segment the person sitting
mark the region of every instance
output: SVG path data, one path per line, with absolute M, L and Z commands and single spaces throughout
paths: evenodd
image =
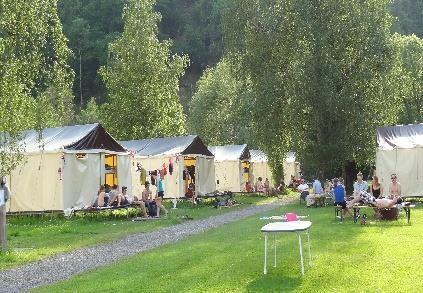
M 103 185 L 101 185 L 97 194 L 97 198 L 94 204 L 94 206 L 100 207 L 104 207 L 108 205 L 107 204 L 105 200 L 106 196 L 105 190 L 105 186 Z
M 397 203 L 401 203 L 402 202 L 401 193 L 401 185 L 397 180 L 397 176 L 396 174 L 392 174 L 391 177 L 391 182 L 389 186 L 389 198 L 392 199 L 398 197 L 397 201 L 400 201 Z
M 118 185 L 114 184 L 116 185 L 113 185 L 111 190 L 109 193 L 109 200 L 108 205 L 111 206 L 119 206 L 121 205 L 121 201 L 122 197 L 121 197 L 119 192 L 118 189 Z
M 366 181 L 363 181 L 363 175 L 360 171 L 357 175 L 357 180 L 354 184 L 353 198 L 349 204 L 349 207 L 351 207 L 355 204 L 360 202 L 364 204 L 373 204 L 375 198 L 369 193 L 367 192 L 368 188 L 368 185 Z
M 191 199 L 191 200 L 193 204 L 197 204 L 196 200 L 197 198 L 195 190 L 195 185 L 192 183 L 190 183 L 187 191 L 185 195 L 185 197 Z
M 277 191 L 281 194 L 283 193 L 285 189 L 285 185 L 283 180 L 281 180 L 277 188 Z
M 255 186 L 255 191 L 258 192 L 262 192 L 260 193 L 264 192 L 264 186 L 262 181 L 262 177 L 258 177 L 258 179 Z
M 346 192 L 344 186 L 340 184 L 338 178 L 334 178 L 333 181 L 334 202 L 335 207 L 336 206 L 340 206 L 342 207 L 342 211 L 344 215 L 347 213 L 351 215 L 351 211 L 347 208 L 347 204 L 345 199 L 346 195 Z
M 144 187 L 145 187 L 141 195 L 141 200 L 134 202 L 140 206 L 141 214 L 143 217 L 147 217 L 148 216 L 147 211 L 147 209 L 149 213 L 152 217 L 154 214 L 155 210 L 153 210 L 152 204 L 150 201 L 150 200 L 152 196 L 152 192 L 150 189 L 150 183 L 149 181 L 145 181 Z
M 269 178 L 266 178 L 264 184 L 264 192 L 265 196 L 270 196 L 270 183 L 268 179 Z
M 309 186 L 306 184 L 304 179 L 301 179 L 300 183 L 302 184 L 298 185 L 297 189 L 300 193 L 300 200 L 304 200 L 305 201 L 307 196 L 309 195 Z
M 122 188 L 122 193 L 120 194 L 121 200 L 121 205 L 126 205 L 130 204 L 133 200 L 127 193 L 127 188 L 128 187 L 124 186 Z
M 378 178 L 375 174 L 372 179 L 372 182 L 370 188 L 370 193 L 375 199 L 382 198 L 383 196 L 383 189 L 381 184 L 379 183 Z
M 321 183 L 318 178 L 316 175 L 313 182 L 313 194 L 306 195 L 307 207 L 313 206 L 311 205 L 316 205 L 318 200 L 320 200 L 320 198 L 323 193 L 323 189 Z
M 248 193 L 252 192 L 252 187 L 250 182 L 248 180 L 246 183 L 246 192 Z

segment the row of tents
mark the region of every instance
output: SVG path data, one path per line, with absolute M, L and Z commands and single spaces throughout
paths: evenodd
M 23 134 L 22 146 L 24 155 L 24 162 L 8 176 L 7 181 L 13 195 L 7 206 L 8 212 L 35 211 L 55 211 L 75 207 L 83 207 L 93 203 L 100 185 L 105 184 L 111 185 L 128 186 L 128 194 L 141 195 L 144 181 L 153 179 L 158 170 L 163 170 L 166 197 L 178 198 L 184 196 L 188 185 L 194 182 L 197 193 L 204 194 L 217 191 L 245 192 L 246 181 L 255 182 L 258 177 L 268 178 L 271 184 L 273 179 L 266 155 L 258 150 L 249 150 L 248 145 L 206 146 L 198 135 L 158 138 L 128 141 L 117 141 L 99 124 L 90 124 L 44 129 L 41 136 L 35 131 L 28 131 Z M 285 162 L 285 182 L 289 182 L 291 175 L 299 176 L 299 163 L 295 161 L 295 154 L 289 153 Z

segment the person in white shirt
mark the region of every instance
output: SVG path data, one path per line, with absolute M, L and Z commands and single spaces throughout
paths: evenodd
M 314 194 L 319 195 L 323 193 L 323 188 L 321 183 L 317 177 L 316 177 L 313 183 L 313 190 Z
M 301 179 L 300 183 L 301 183 L 297 188 L 297 189 L 300 193 L 300 199 L 305 200 L 306 198 L 309 194 L 309 186 L 305 183 L 304 179 Z
M 355 204 L 361 202 L 364 204 L 373 204 L 375 200 L 375 198 L 369 193 L 368 192 L 368 185 L 366 181 L 363 181 L 363 175 L 360 171 L 357 175 L 357 180 L 354 184 L 354 190 L 353 194 L 354 196 L 353 200 L 349 202 L 349 207 L 351 207 Z

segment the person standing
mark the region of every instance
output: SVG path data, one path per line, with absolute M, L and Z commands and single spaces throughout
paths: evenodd
M 6 221 L 6 204 L 10 197 L 11 196 L 10 191 L 6 184 L 6 180 L 4 177 L 1 179 L 0 186 L 0 250 L 6 250 L 7 246 L 7 240 Z
M 160 217 L 160 210 L 163 210 L 164 214 L 165 212 L 165 217 L 167 216 L 168 212 L 164 206 L 163 204 L 164 192 L 164 174 L 163 170 L 160 170 L 158 179 L 157 180 L 157 195 L 155 199 L 156 204 L 157 208 L 156 215 L 158 217 Z

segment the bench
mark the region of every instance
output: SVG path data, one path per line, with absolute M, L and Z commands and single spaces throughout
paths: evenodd
M 372 206 L 362 205 L 357 205 L 359 206 L 354 206 L 352 207 L 353 211 L 353 220 L 355 224 L 358 220 L 360 215 L 360 209 L 368 209 L 366 208 L 376 209 L 376 208 Z M 405 212 L 406 213 L 407 223 L 410 224 L 411 220 L 411 209 L 416 207 L 414 206 L 416 205 L 406 205 L 402 204 L 402 208 Z M 397 207 L 392 207 L 395 208 Z

